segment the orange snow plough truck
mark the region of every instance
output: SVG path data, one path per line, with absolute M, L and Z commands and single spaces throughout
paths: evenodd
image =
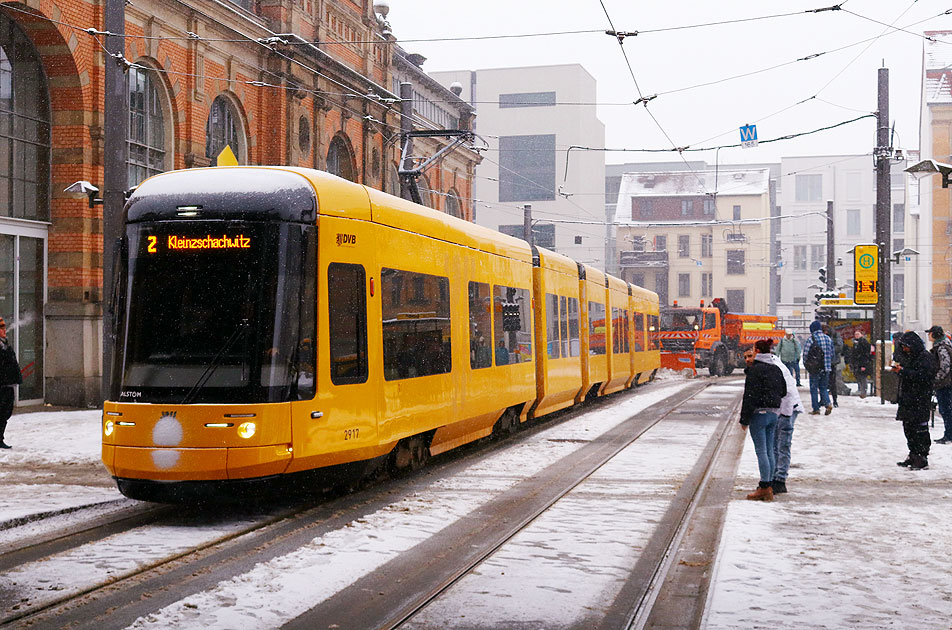
M 660 330 L 657 334 L 661 350 L 661 367 L 680 371 L 689 370 L 696 375 L 698 370 L 707 368 L 712 376 L 731 374 L 735 368 L 744 368 L 743 353 L 758 340 L 768 338 L 778 342 L 786 332 L 776 329 L 777 317 L 768 315 L 728 312 L 726 302 L 721 298 L 715 298 L 708 307 L 702 301 L 700 307 L 682 307 L 675 304 L 661 309 Z

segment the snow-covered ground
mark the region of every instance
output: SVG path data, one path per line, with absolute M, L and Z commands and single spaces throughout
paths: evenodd
M 948 553 L 952 546 L 949 500 L 952 496 L 952 445 L 933 445 L 928 471 L 909 471 L 894 464 L 907 455 L 901 426 L 892 419 L 896 408 L 872 398 L 840 397 L 840 407 L 830 416 L 801 416 L 796 423 L 788 493 L 772 503 L 748 502 L 743 498 L 756 484 L 756 459 L 747 439 L 714 571 L 705 619 L 708 630 L 760 628 L 952 628 L 952 586 L 949 579 Z M 636 411 L 681 389 L 685 383 L 673 376 L 610 407 L 586 413 L 585 422 L 567 422 L 541 434 L 537 446 L 522 441 L 511 447 L 524 453 L 526 463 L 514 471 L 510 458 L 490 457 L 474 465 L 465 475 L 436 482 L 431 493 L 417 495 L 353 523 L 335 544 L 334 532 L 293 553 L 138 621 L 136 628 L 166 628 L 192 626 L 243 628 L 274 627 L 294 616 L 292 602 L 316 601 L 313 571 L 327 576 L 327 567 L 352 567 L 349 574 L 320 588 L 333 592 L 425 536 L 444 527 L 450 515 L 465 513 L 473 501 L 505 490 L 573 446 L 574 441 L 592 439 Z M 109 502 L 121 498 L 112 488 L 55 485 L 48 483 L 7 482 L 8 471 L 39 461 L 49 466 L 89 466 L 99 458 L 99 411 L 21 414 L 13 417 L 6 436 L 15 449 L 0 453 L 0 480 L 5 484 L 0 500 L 0 546 L 24 526 L 4 528 L 4 524 L 29 514 L 59 510 L 94 501 Z M 637 468 L 639 458 L 619 460 L 617 475 L 608 468 L 603 474 L 627 480 Z M 540 532 L 550 541 L 558 527 L 556 512 L 539 522 Z M 718 385 L 708 390 L 713 394 L 740 393 L 737 386 Z M 474 577 L 473 589 L 495 588 L 478 584 L 497 566 L 488 562 L 482 578 Z M 527 557 L 539 549 L 529 531 L 524 537 Z M 362 552 L 339 562 L 358 537 Z M 527 559 L 503 556 L 498 562 L 524 564 Z M 17 576 L 23 585 L 38 577 L 27 572 Z M 592 549 L 580 543 L 579 554 L 590 554 Z M 141 550 L 130 544 L 128 554 L 139 554 Z M 932 435 L 941 434 L 941 418 Z M 473 485 L 480 493 L 463 491 Z M 573 589 L 571 579 L 562 588 Z M 657 467 L 659 458 L 648 458 Z

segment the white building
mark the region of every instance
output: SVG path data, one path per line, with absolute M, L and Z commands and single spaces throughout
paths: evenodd
M 536 243 L 601 269 L 605 268 L 609 229 L 605 214 L 604 197 L 605 164 L 603 152 L 573 149 L 569 147 L 603 147 L 605 143 L 604 125 L 596 116 L 596 81 L 580 64 L 563 65 L 442 72 L 435 72 L 430 75 L 448 87 L 457 82 L 462 88 L 460 97 L 474 105 L 478 114 L 476 133 L 489 145 L 476 172 L 473 198 L 477 201 L 475 223 L 521 237 L 523 233 L 523 205 L 530 204 Z
M 777 314 L 787 322 L 787 327 L 797 329 L 799 320 L 805 327 L 813 320 L 815 311 L 814 295 L 827 287 L 821 287 L 819 269 L 827 267 L 826 209 L 828 200 L 833 200 L 834 260 L 842 262 L 834 268 L 836 288 L 851 298 L 853 294 L 853 257 L 849 252 L 855 244 L 875 242 L 876 189 L 874 162 L 871 155 L 839 156 L 811 156 L 783 158 L 781 164 L 783 182 L 780 202 L 782 218 L 779 237 L 781 242 L 780 291 Z M 891 252 L 905 248 L 905 183 L 907 179 L 902 170 L 907 164 L 899 161 L 892 168 L 891 218 L 892 232 Z M 902 309 L 905 286 L 905 264 L 904 260 L 893 268 L 892 291 L 894 312 Z M 859 317 L 872 316 L 858 309 L 853 315 Z

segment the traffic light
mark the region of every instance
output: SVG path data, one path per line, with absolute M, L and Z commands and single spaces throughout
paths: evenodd
M 825 267 L 820 267 L 818 270 L 820 283 L 825 286 L 827 281 L 827 271 Z
M 503 331 L 517 331 L 521 330 L 520 311 L 519 305 L 515 303 L 504 303 L 502 307 L 503 327 Z

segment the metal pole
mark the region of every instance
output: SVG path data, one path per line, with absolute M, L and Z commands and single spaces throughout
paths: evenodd
M 878 298 L 874 323 L 874 330 L 877 340 L 882 342 L 881 349 L 876 358 L 880 371 L 887 365 L 885 358 L 885 348 L 891 326 L 890 267 L 891 223 L 890 173 L 891 151 L 889 144 L 889 113 L 888 68 L 880 68 L 878 72 L 878 92 L 877 137 L 875 150 L 877 175 L 876 224 L 876 241 L 879 247 L 878 276 L 877 280 Z M 881 404 L 885 402 L 880 388 Z
M 827 242 L 826 263 L 827 270 L 826 279 L 826 287 L 828 291 L 836 291 L 835 270 L 834 228 L 833 211 L 833 200 L 828 200 L 826 210 L 826 220 L 827 224 L 826 229 Z
M 114 343 L 114 314 L 109 310 L 115 271 L 113 267 L 116 244 L 121 235 L 121 222 L 125 199 L 125 192 L 128 187 L 127 172 L 128 150 L 128 84 L 126 74 L 127 68 L 124 55 L 125 18 L 124 14 L 125 0 L 105 0 L 104 15 L 104 29 L 110 33 L 105 39 L 105 46 L 108 54 L 105 58 L 103 117 L 104 134 L 103 157 L 103 198 L 102 213 L 103 248 L 102 263 L 103 271 L 101 300 L 103 314 L 102 399 L 108 398 L 111 377 Z
M 524 239 L 531 247 L 534 243 L 532 229 L 532 208 L 531 204 L 524 204 Z
M 404 170 L 409 170 L 413 168 L 413 161 L 411 157 L 413 146 L 413 139 L 408 135 L 413 129 L 413 123 L 412 119 L 413 111 L 413 84 L 405 81 L 400 84 L 400 106 L 401 120 L 400 125 L 404 148 L 403 152 L 406 157 L 403 164 L 401 165 Z M 412 196 L 410 190 L 409 183 L 406 178 L 401 177 L 400 185 L 401 197 L 405 199 L 411 200 Z

